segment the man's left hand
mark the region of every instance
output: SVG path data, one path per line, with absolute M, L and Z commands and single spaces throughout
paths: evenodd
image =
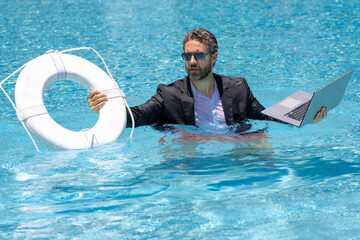
M 318 113 L 317 113 L 315 117 L 311 123 L 317 123 L 321 121 L 322 120 L 327 117 L 327 107 L 322 107 Z

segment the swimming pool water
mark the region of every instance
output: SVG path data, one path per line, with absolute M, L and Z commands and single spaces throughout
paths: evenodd
M 158 83 L 169 83 L 186 75 L 180 55 L 182 51 L 182 39 L 189 30 L 199 27 L 207 28 L 215 34 L 219 43 L 219 57 L 214 70 L 220 74 L 246 77 L 254 94 L 263 105 L 269 106 L 297 90 L 313 91 L 351 69 L 355 70 L 342 102 L 324 121 L 300 129 L 272 122 L 251 121 L 253 131 L 266 128 L 265 134 L 235 137 L 230 131 L 180 126 L 176 126 L 177 132 L 160 132 L 148 126 L 137 128 L 132 139 L 127 139 L 131 129 L 126 130 L 124 137 L 110 144 L 92 149 L 64 151 L 54 151 L 39 145 L 41 153 L 37 153 L 4 95 L 0 94 L 1 109 L 0 114 L 0 213 L 0 239 L 356 239 L 360 234 L 360 144 L 359 73 L 359 3 L 355 1 L 186 1 L 108 1 L 0 1 L 0 59 L 1 79 L 5 78 L 23 64 L 50 49 L 62 50 L 75 47 L 88 46 L 95 48 L 104 58 L 131 106 L 143 103 L 154 94 Z M 92 127 L 98 118 L 89 111 L 86 101 L 87 90 L 71 82 L 58 82 L 49 86 L 43 98 L 51 115 L 65 127 L 76 130 Z M 101 66 L 100 60 L 90 52 L 77 53 Z M 3 85 L 13 97 L 16 77 Z

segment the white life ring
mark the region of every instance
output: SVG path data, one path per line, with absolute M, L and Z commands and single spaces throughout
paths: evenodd
M 123 94 L 114 80 L 109 77 L 104 71 L 94 64 L 82 58 L 73 55 L 56 52 L 51 52 L 38 57 L 30 61 L 20 73 L 15 86 L 15 98 L 17 111 L 19 119 L 26 125 L 29 130 L 40 142 L 49 147 L 55 149 L 82 149 L 104 144 L 111 142 L 119 138 L 123 133 L 126 126 L 126 112 Z M 97 89 L 107 94 L 109 99 L 105 105 L 100 110 L 98 121 L 91 129 L 77 132 L 69 130 L 59 125 L 50 117 L 44 105 L 43 97 L 46 87 L 51 83 L 59 80 L 69 80 L 74 81 L 82 85 L 89 90 Z

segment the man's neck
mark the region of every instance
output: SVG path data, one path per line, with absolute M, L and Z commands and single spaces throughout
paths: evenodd
M 194 86 L 197 91 L 198 91 L 209 98 L 210 99 L 211 99 L 214 93 L 215 89 L 215 81 L 212 73 L 210 73 L 207 77 L 201 80 L 192 80 L 190 77 L 190 80 Z

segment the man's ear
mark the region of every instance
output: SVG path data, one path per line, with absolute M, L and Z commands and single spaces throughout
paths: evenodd
M 216 62 L 218 56 L 218 52 L 214 52 L 216 53 L 211 54 L 211 58 L 213 65 L 214 66 Z

